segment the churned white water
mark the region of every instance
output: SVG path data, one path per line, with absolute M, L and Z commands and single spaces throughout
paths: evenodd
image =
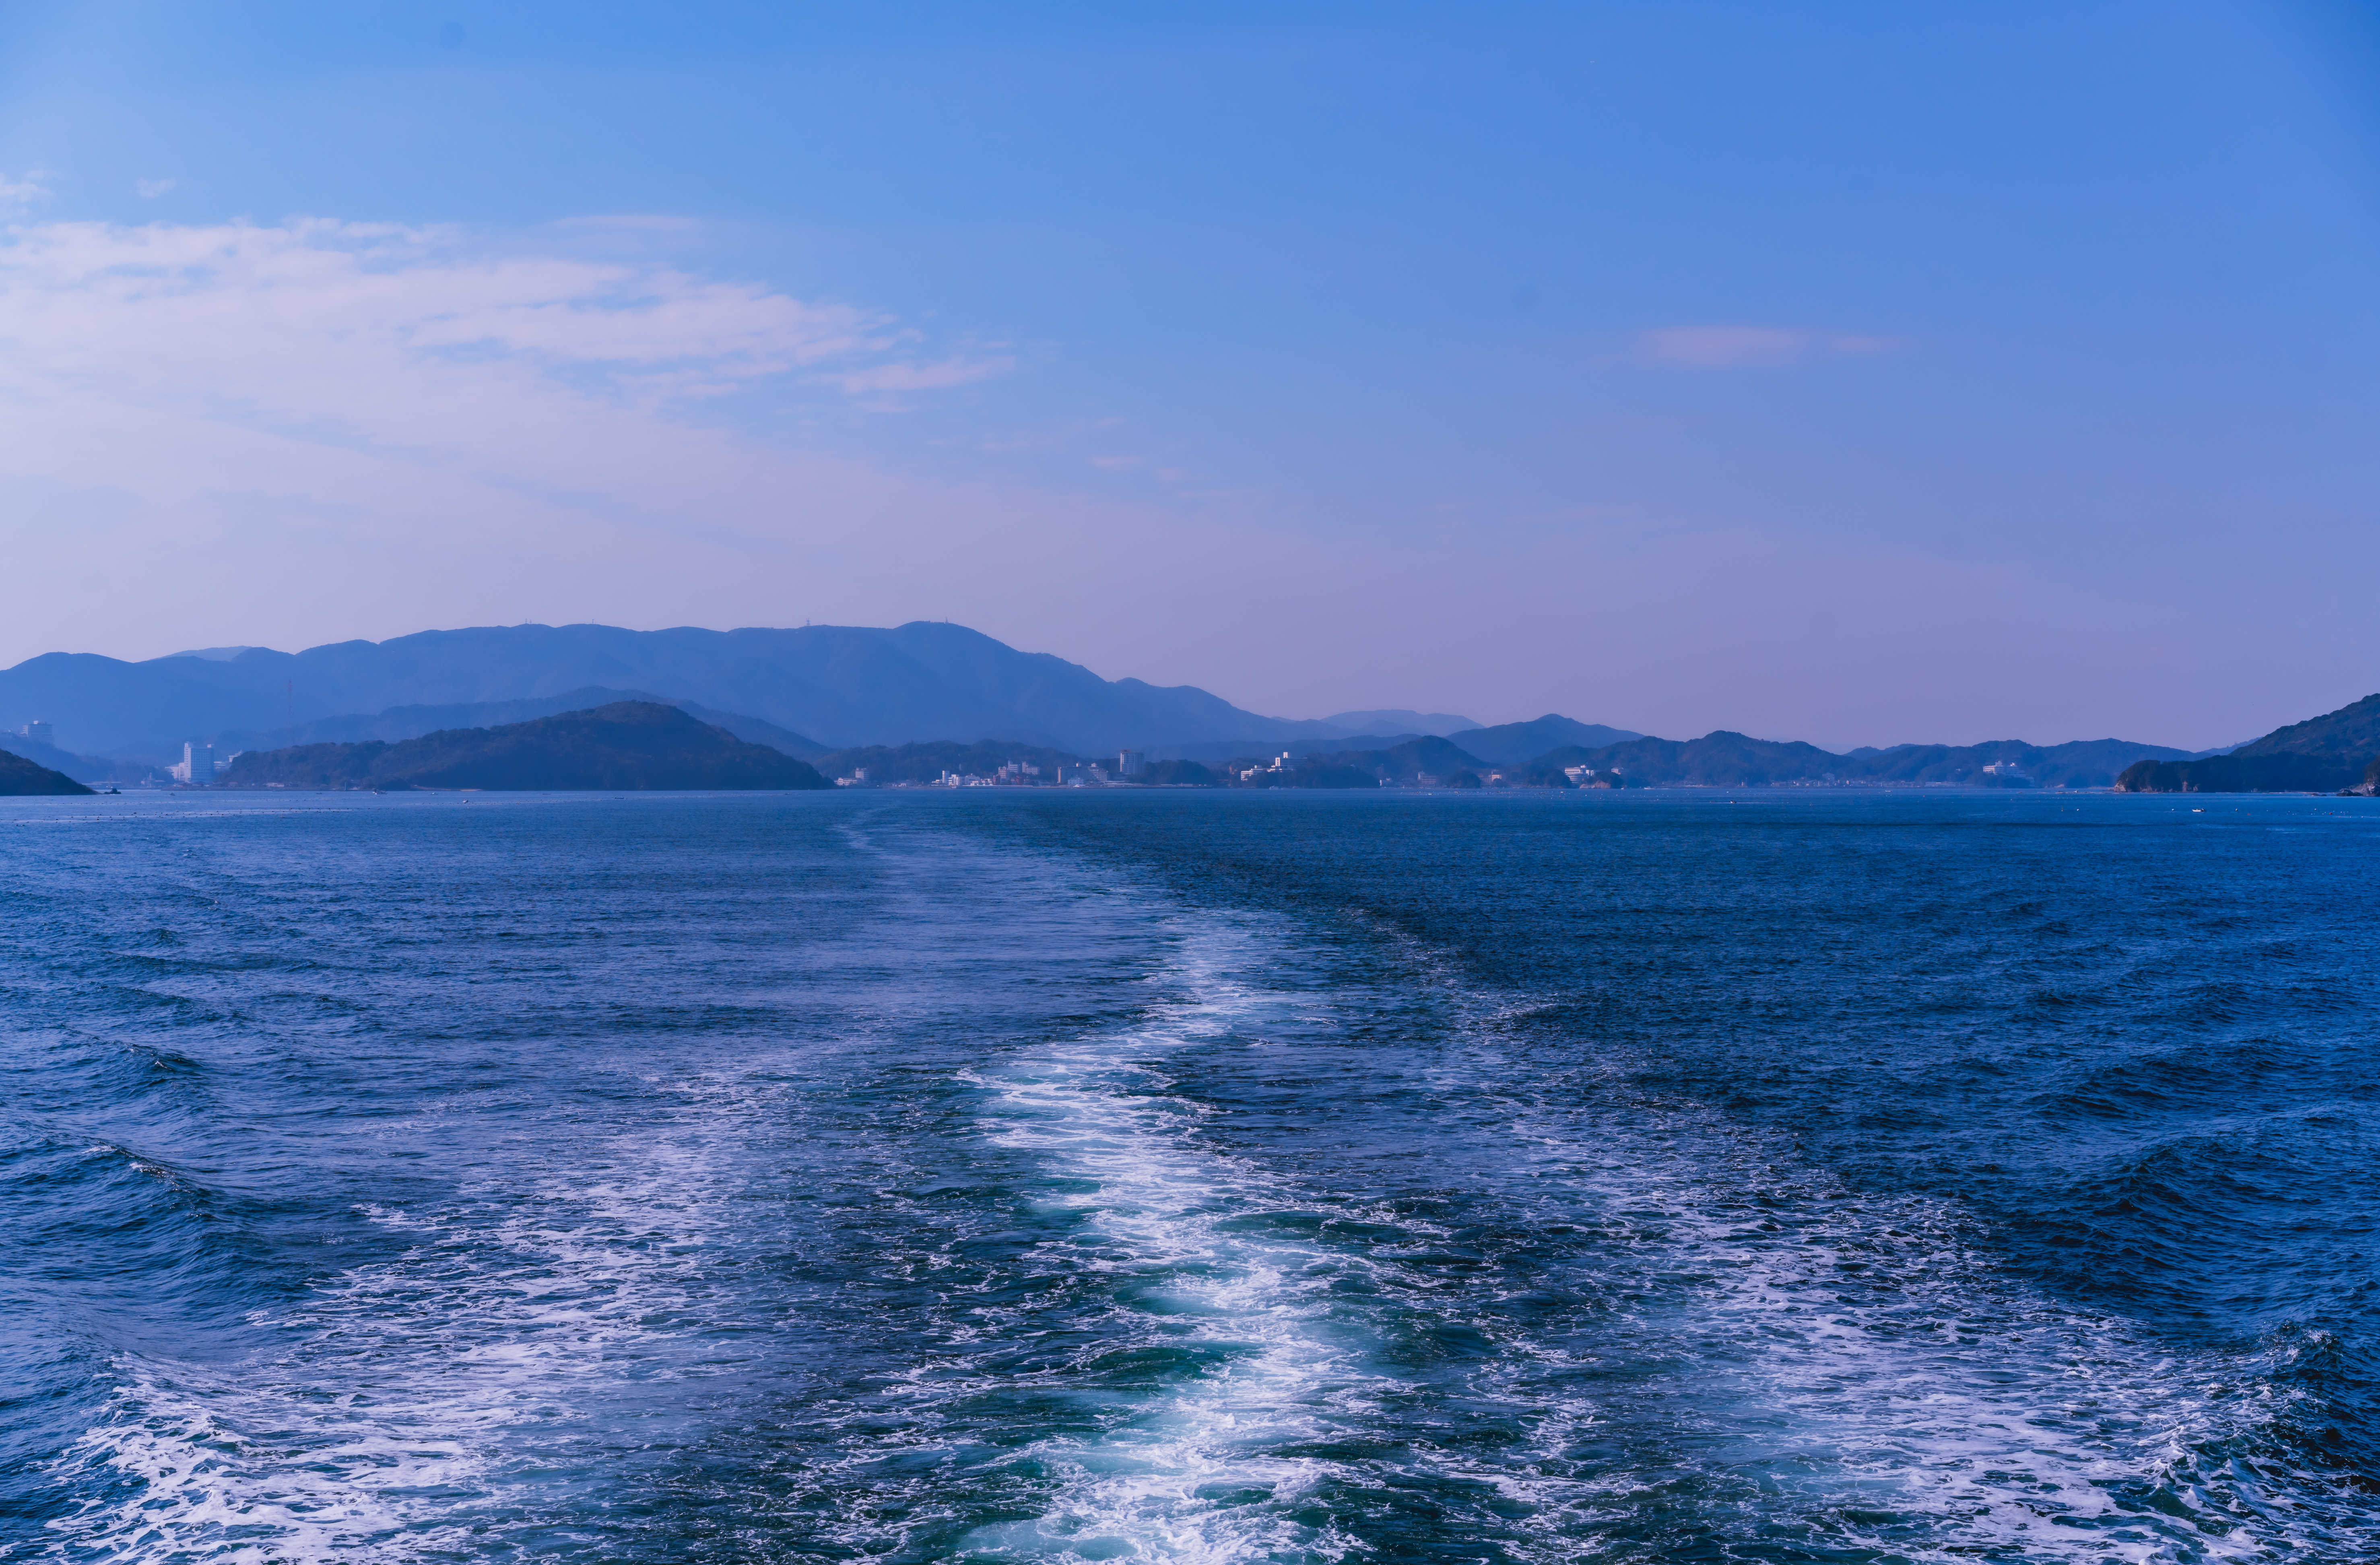
M 1199 1107 L 1168 1091 L 1160 1071 L 1166 1053 L 1264 1029 L 1269 1013 L 1287 1003 L 1240 977 L 1263 950 L 1246 932 L 1210 919 L 1179 937 L 1178 953 L 1158 981 L 1183 996 L 1153 1003 L 1132 1029 L 1056 1044 L 969 1074 L 991 1092 L 986 1128 L 1000 1144 L 1033 1154 L 1049 1174 L 1047 1202 L 1084 1216 L 1074 1242 L 1143 1315 L 1127 1338 L 1177 1367 L 1131 1417 L 1095 1441 L 1050 1440 L 1036 1450 L 1062 1480 L 1052 1510 L 1037 1520 L 986 1528 L 968 1541 L 986 1553 L 1104 1558 L 1128 1554 L 1192 1561 L 1260 1560 L 1286 1548 L 1338 1557 L 1354 1542 L 1286 1517 L 1329 1467 L 1323 1459 L 1274 1454 L 1282 1447 L 1327 1441 L 1373 1414 L 1390 1380 L 1371 1365 L 1378 1351 L 1357 1320 L 1332 1305 L 1330 1285 L 1352 1263 L 1323 1246 L 1277 1243 L 1232 1228 L 1232 1219 L 1297 1198 L 1274 1188 L 1261 1171 L 1194 1144 Z
M 671 1418 L 672 1383 L 707 1376 L 708 1256 L 728 1211 L 757 1096 L 718 1078 L 648 1085 L 659 1124 L 568 1149 L 571 1167 L 524 1146 L 519 1164 L 429 1211 L 370 1207 L 362 1215 L 402 1244 L 399 1254 L 338 1272 L 293 1308 L 262 1313 L 249 1323 L 280 1341 L 278 1349 L 225 1365 L 119 1358 L 105 1413 L 55 1464 L 56 1476 L 92 1497 L 50 1527 L 46 1553 L 85 1561 L 223 1561 L 234 1565 L 433 1558 L 548 1504 L 554 1482 L 601 1481 L 617 1419 Z

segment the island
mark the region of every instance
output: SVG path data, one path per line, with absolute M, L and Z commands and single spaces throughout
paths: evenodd
M 421 789 L 576 791 L 602 790 L 814 790 L 832 786 L 815 768 L 769 746 L 749 743 L 667 704 L 644 701 L 622 701 L 522 722 L 482 728 L 447 729 L 401 742 L 322 743 L 243 753 L 231 761 L 217 787 L 390 791 Z

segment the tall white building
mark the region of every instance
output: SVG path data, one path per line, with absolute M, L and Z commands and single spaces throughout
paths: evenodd
M 167 769 L 171 775 L 180 782 L 195 785 L 210 785 L 214 779 L 214 759 L 212 746 L 194 743 L 185 744 L 183 761 Z
M 25 723 L 20 731 L 21 736 L 35 745 L 55 746 L 52 723 L 45 720 L 34 720 Z
M 1117 772 L 1120 777 L 1130 778 L 1140 776 L 1145 768 L 1145 752 L 1134 749 L 1122 749 L 1119 753 Z

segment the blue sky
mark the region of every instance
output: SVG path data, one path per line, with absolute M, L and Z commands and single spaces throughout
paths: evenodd
M 1026 647 L 1295 716 L 1379 704 L 1855 743 L 2118 735 L 2199 746 L 2236 740 L 2380 687 L 2369 627 L 2379 567 L 2380 22 L 2358 6 L 380 6 L 98 5 L 0 12 L 0 528 L 34 594 L 0 631 L 0 661 L 59 648 L 138 656 L 235 641 L 286 646 L 462 624 L 589 619 L 649 626 L 953 618 Z

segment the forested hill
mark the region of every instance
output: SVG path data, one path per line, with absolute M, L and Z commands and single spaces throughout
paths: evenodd
M 447 730 L 505 725 L 627 701 L 650 701 L 678 707 L 701 722 L 724 729 L 749 743 L 764 745 L 813 763 L 826 749 L 805 736 L 760 719 L 718 710 L 693 701 L 659 696 L 645 691 L 588 686 L 556 695 L 497 702 L 463 703 L 436 706 L 399 706 L 370 714 L 340 714 L 272 731 L 226 731 L 214 738 L 217 752 L 285 748 L 304 745 L 376 740 L 394 743 Z
M 58 771 L 43 767 L 9 751 L 0 750 L 0 796 L 18 796 L 91 795 L 94 790 Z
M 1243 785 L 1281 787 L 1378 785 L 1383 782 L 1463 786 L 1480 784 L 1618 787 L 1665 786 L 1752 787 L 1783 785 L 2059 787 L 2107 787 L 2133 760 L 2186 758 L 2182 750 L 2117 740 L 2080 741 L 2044 747 L 2009 740 L 1965 746 L 1911 746 L 1839 755 L 1803 742 L 1764 740 L 1719 730 L 1687 742 L 1644 736 L 1598 746 L 1563 746 L 1514 763 L 1479 753 L 1457 738 L 1421 738 L 1392 745 L 1296 754 L 1291 765 L 1244 780 Z M 1218 780 L 1268 765 L 1269 758 L 1241 756 L 1220 768 Z
M 2378 693 L 2322 716 L 2283 727 L 2224 756 L 2134 766 L 2123 774 L 2117 786 L 2128 792 L 2335 792 L 2380 786 L 2380 702 Z
M 1457 731 L 1445 736 L 1471 756 L 1490 763 L 1519 764 L 1567 746 L 1586 748 L 1606 746 L 1645 737 L 1637 733 L 1596 723 L 1586 723 L 1557 714 L 1548 714 L 1533 721 Z
M 651 702 L 622 702 L 516 724 L 443 731 L 398 743 L 320 744 L 242 754 L 228 768 L 220 785 L 235 788 L 275 786 L 313 789 L 472 788 L 504 790 L 797 790 L 832 786 L 808 764 L 698 721 L 675 707 Z
M 1548 773 L 1571 766 L 1586 766 L 1598 773 L 1617 772 L 1633 785 L 1759 786 L 1783 782 L 1821 781 L 1839 775 L 1847 761 L 1806 743 L 1755 740 L 1733 732 L 1718 731 L 1689 742 L 1646 737 L 1598 747 L 1566 746 L 1536 758 L 1531 769 Z
M 2325 715 L 2280 728 L 2231 752 L 2235 757 L 2251 758 L 2277 755 L 2306 755 L 2360 763 L 2380 753 L 2380 694 L 2374 694 Z
M 1887 783 L 1973 783 L 2052 787 L 2107 787 L 2128 766 L 2141 759 L 2170 759 L 2186 756 L 2189 752 L 2136 742 L 2105 739 L 2039 746 L 2017 741 L 1998 741 L 1964 746 L 1907 745 L 1846 756 L 1858 781 Z M 1996 778 L 1983 769 L 1995 765 L 2017 770 Z

